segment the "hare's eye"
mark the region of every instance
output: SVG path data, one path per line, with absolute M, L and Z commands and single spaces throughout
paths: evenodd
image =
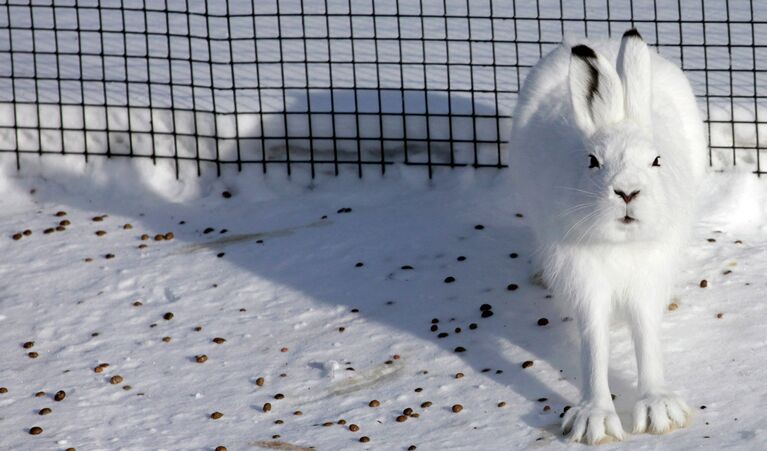
M 659 167 L 661 166 L 660 161 L 660 156 L 657 156 L 654 160 L 652 164 L 652 167 Z
M 589 168 L 599 168 L 600 166 L 600 164 L 597 158 L 592 154 L 590 155 L 589 156 L 590 161 L 589 166 Z

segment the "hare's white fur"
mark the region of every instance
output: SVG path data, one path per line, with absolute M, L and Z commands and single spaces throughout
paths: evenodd
M 591 443 L 623 438 L 623 430 L 612 401 L 608 381 L 609 327 L 612 318 L 625 318 L 631 330 L 637 359 L 640 399 L 634 410 L 634 432 L 662 433 L 685 424 L 691 412 L 684 401 L 666 387 L 663 371 L 660 323 L 695 215 L 698 186 L 705 170 L 706 144 L 702 123 L 690 84 L 680 69 L 650 49 L 633 29 L 620 40 L 580 41 L 577 47 L 563 44 L 542 59 L 526 78 L 513 117 L 509 164 L 514 194 L 524 207 L 537 241 L 543 279 L 576 318 L 581 341 L 583 401 L 565 414 L 562 427 L 572 440 Z

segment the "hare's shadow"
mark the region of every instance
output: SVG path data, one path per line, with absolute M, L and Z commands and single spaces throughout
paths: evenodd
M 360 205 L 337 205 L 353 208 L 350 214 L 339 214 L 334 211 L 307 211 L 300 227 L 289 230 L 255 229 L 251 233 L 204 246 L 229 246 L 223 259 L 259 277 L 304 293 L 319 302 L 337 306 L 359 307 L 369 319 L 403 331 L 419 339 L 438 343 L 451 354 L 458 345 L 467 345 L 469 352 L 459 354 L 466 364 L 529 400 L 531 406 L 524 419 L 533 428 L 553 431 L 559 423 L 558 413 L 574 400 L 564 398 L 560 388 L 551 385 L 561 377 L 578 386 L 578 346 L 567 329 L 571 323 L 561 321 L 558 311 L 546 297 L 546 291 L 529 283 L 531 231 L 522 222 L 513 220 L 513 211 L 506 211 L 499 201 L 488 201 L 486 218 L 501 219 L 480 233 L 467 221 L 465 229 L 440 231 L 443 224 L 456 224 L 455 210 L 445 206 L 431 206 L 429 215 L 401 215 L 397 205 L 388 205 L 382 210 L 365 210 L 366 225 L 376 225 L 373 229 L 360 230 L 354 224 Z M 84 196 L 61 195 L 56 191 L 38 193 L 38 199 L 125 217 L 135 217 L 148 231 L 165 231 L 180 218 L 197 217 L 199 210 L 189 203 L 175 203 L 159 196 L 153 188 L 141 185 L 143 179 L 135 165 L 127 163 L 119 177 L 101 177 L 98 186 L 67 170 L 47 170 L 47 177 L 65 186 L 84 186 Z M 318 286 L 316 280 L 326 268 L 310 257 L 285 268 L 264 257 L 257 240 L 265 239 L 289 248 L 291 234 L 309 233 L 306 229 L 318 224 L 320 213 L 328 214 L 329 222 L 321 228 L 336 238 L 343 237 L 342 248 L 359 250 L 358 255 L 348 255 L 349 259 L 369 260 L 363 272 L 373 286 L 363 292 L 352 290 L 344 281 L 348 274 L 335 274 L 334 283 Z M 436 280 L 435 295 L 421 296 L 412 289 L 428 290 L 423 284 L 395 283 L 405 271 L 417 279 L 419 267 L 444 269 L 446 277 L 452 271 L 462 272 L 459 295 L 473 299 L 466 302 L 445 289 L 448 285 Z M 155 214 L 143 216 L 131 206 L 88 195 L 88 191 L 110 193 L 110 199 L 141 198 L 147 207 L 167 214 L 163 217 Z M 402 239 L 390 242 L 393 247 L 389 257 L 400 254 L 403 259 L 382 261 L 383 256 L 365 253 L 366 245 L 390 239 L 393 234 Z M 211 240 L 197 233 L 178 233 L 175 237 L 189 249 Z M 628 393 L 632 384 L 614 373 L 610 384 L 615 393 Z M 429 329 L 434 316 L 441 318 L 441 331 L 450 331 L 450 337 L 441 340 Z M 250 217 L 256 225 L 263 216 L 262 212 L 236 211 L 240 222 Z M 481 302 L 494 305 L 494 317 L 482 320 L 479 309 Z M 418 243 L 424 237 L 445 246 L 439 255 L 429 254 L 436 248 Z M 560 375 L 541 377 L 541 370 L 548 365 Z M 470 259 L 459 269 L 455 256 L 465 253 Z M 538 398 L 546 398 L 553 411 L 544 413 Z M 540 327 L 535 323 L 542 315 L 550 319 L 550 326 Z M 618 398 L 618 411 L 627 411 L 626 399 Z M 534 368 L 522 369 L 520 364 L 527 360 L 536 361 Z M 465 330 L 472 321 L 480 325 L 478 331 Z M 507 290 L 507 283 L 516 283 L 520 287 L 513 292 Z M 391 299 L 397 299 L 389 308 L 381 308 Z M 463 335 L 454 333 L 454 327 L 463 327 Z M 519 252 L 520 258 L 510 259 L 510 252 Z M 205 224 L 189 224 L 189 228 L 203 228 Z M 414 270 L 400 269 L 407 264 L 414 266 Z M 235 196 L 245 196 L 249 193 L 235 191 Z M 248 177 L 246 170 L 240 177 Z

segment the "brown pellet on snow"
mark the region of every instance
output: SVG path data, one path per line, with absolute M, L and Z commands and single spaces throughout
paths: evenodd
M 120 384 L 123 380 L 123 377 L 119 375 L 115 375 L 110 378 L 110 383 L 114 385 Z
M 704 279 L 699 282 L 700 289 L 701 288 L 707 288 L 708 286 L 708 281 Z
M 46 408 L 43 408 L 38 411 L 38 415 L 40 415 L 42 416 L 50 414 L 53 411 L 49 408 L 45 407 Z
M 380 405 L 380 401 L 376 400 L 371 400 L 368 405 L 370 406 L 368 407 L 379 407 Z
M 264 377 L 258 377 L 255 382 L 257 386 L 263 386 L 265 383 L 265 381 Z
M 400 422 L 405 422 L 407 420 L 407 416 L 403 415 L 400 415 L 396 417 L 396 421 L 402 423 Z
M 262 408 L 263 412 L 269 412 L 272 410 L 272 406 L 270 402 L 269 404 L 268 402 L 264 404 Z
M 225 339 L 220 337 L 215 337 L 217 338 L 213 338 L 212 341 L 217 344 L 222 344 L 226 342 L 226 340 Z
M 195 356 L 195 361 L 198 363 L 205 363 L 208 359 L 207 355 L 203 354 Z
M 366 436 L 361 436 L 363 437 L 360 437 L 359 441 L 363 443 L 366 443 L 370 441 L 370 438 Z
M 349 430 L 353 432 L 356 432 L 360 430 L 360 427 L 358 425 L 354 424 L 350 424 L 349 426 Z
M 64 400 L 66 398 L 66 394 L 65 391 L 61 390 L 60 390 L 56 392 L 54 396 L 54 401 L 55 401 L 59 402 Z
M 534 365 L 534 362 L 530 360 L 527 361 L 523 362 L 521 366 L 522 366 L 523 370 L 524 369 L 531 367 Z
M 462 411 L 463 410 L 463 406 L 460 404 L 456 404 L 451 407 L 451 411 L 454 413 L 458 413 Z
M 211 412 L 210 418 L 213 418 L 211 419 L 216 420 L 221 418 L 224 416 L 223 413 L 216 411 L 212 413 Z
M 33 426 L 35 427 L 30 428 L 29 433 L 32 435 L 38 435 L 42 433 L 43 431 L 43 429 L 42 428 L 38 426 Z

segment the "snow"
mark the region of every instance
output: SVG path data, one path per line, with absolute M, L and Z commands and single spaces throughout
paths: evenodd
M 0 449 L 156 449 L 271 448 L 286 449 L 404 449 L 414 444 L 420 449 L 568 449 L 558 432 L 559 414 L 578 399 L 577 361 L 570 322 L 558 317 L 546 290 L 530 283 L 530 233 L 508 196 L 505 171 L 441 171 L 429 182 L 418 168 L 393 167 L 385 177 L 321 176 L 314 180 L 299 170 L 290 177 L 247 169 L 243 174 L 175 180 L 173 167 L 132 160 L 95 160 L 85 165 L 76 157 L 31 158 L 16 172 L 13 159 L 4 160 L 1 194 L 2 296 L 0 300 L 0 387 Z M 676 292 L 677 310 L 669 311 L 664 324 L 668 378 L 697 412 L 691 427 L 663 436 L 629 436 L 631 449 L 757 449 L 766 440 L 767 424 L 760 413 L 766 398 L 764 363 L 767 359 L 765 291 L 767 192 L 763 181 L 748 173 L 711 174 L 706 180 L 706 206 Z M 615 331 L 610 384 L 624 425 L 629 425 L 634 389 L 634 359 L 627 333 Z M 395 419 L 408 406 L 421 416 L 399 423 Z M 42 233 L 65 219 L 71 222 L 64 232 Z M 139 240 L 168 232 L 175 234 L 172 241 Z M 481 318 L 480 305 L 492 304 L 493 317 Z M 27 228 L 33 232 L 17 241 L 10 236 Z M 63 402 L 51 399 L 59 389 L 67 393 Z M 29 435 L 32 426 L 43 427 L 42 435 Z M 115 374 L 124 377 L 119 385 L 108 382 Z M 100 374 L 93 371 L 99 363 L 110 363 Z M 36 413 L 45 406 L 53 410 L 47 417 Z M 433 317 L 439 320 L 437 333 L 430 331 Z M 464 406 L 460 414 L 450 411 L 454 403 Z M 209 417 L 215 410 L 225 415 L 216 421 Z M 537 326 L 538 318 L 548 318 L 549 325 Z M 202 364 L 194 359 L 203 353 L 209 358 Z M 367 406 L 375 398 L 381 407 Z
M 287 132 L 294 158 L 306 153 L 308 130 L 314 131 L 316 158 L 327 158 L 332 144 L 341 157 L 356 159 L 357 136 L 363 138 L 363 158 L 401 157 L 405 135 L 411 161 L 425 161 L 426 120 L 400 113 L 464 114 L 469 117 L 430 118 L 429 138 L 468 140 L 454 147 L 457 163 L 473 162 L 472 140 L 497 140 L 494 114 L 509 114 L 527 67 L 490 67 L 493 47 L 480 41 L 493 39 L 500 63 L 531 65 L 565 35 L 599 35 L 629 27 L 632 14 L 644 36 L 675 62 L 682 55 L 696 93 L 747 96 L 737 100 L 709 98 L 710 119 L 742 123 L 710 124 L 711 144 L 739 149 L 712 149 L 713 170 L 705 182 L 705 205 L 675 297 L 664 324 L 668 378 L 697 412 L 691 427 L 663 436 L 629 436 L 631 449 L 759 449 L 767 439 L 765 372 L 766 350 L 767 187 L 751 173 L 756 166 L 755 145 L 764 145 L 766 113 L 751 96 L 762 89 L 764 78 L 745 71 L 728 78 L 727 68 L 762 70 L 763 29 L 719 24 L 722 19 L 765 21 L 767 7 L 758 1 L 705 2 L 707 51 L 702 46 L 701 5 L 658 5 L 659 27 L 647 21 L 657 13 L 644 2 L 611 3 L 610 16 L 626 22 L 601 23 L 606 5 L 588 3 L 588 22 L 582 6 L 541 0 L 539 10 L 519 1 L 512 12 L 505 1 L 424 0 L 422 12 L 415 1 L 330 0 L 322 2 L 279 1 L 280 13 L 332 13 L 330 29 L 322 16 L 307 16 L 307 51 L 345 63 L 304 65 L 301 40 L 263 39 L 253 48 L 253 21 L 212 19 L 213 38 L 234 37 L 232 80 L 227 40 L 213 41 L 211 57 L 195 38 L 207 36 L 202 13 L 225 14 L 225 3 L 152 0 L 124 4 L 149 8 L 148 20 L 129 11 L 126 23 L 111 7 L 123 2 L 88 2 L 78 18 L 66 2 L 12 0 L 0 12 L 0 25 L 51 27 L 55 11 L 62 77 L 112 77 L 115 82 L 63 82 L 62 97 L 52 80 L 19 79 L 13 90 L 9 76 L 49 78 L 53 54 L 30 56 L 31 32 L 17 29 L 0 37 L 0 150 L 65 151 L 74 155 L 22 155 L 19 173 L 12 153 L 0 155 L 0 388 L 0 449 L 229 449 L 443 449 L 566 449 L 557 429 L 563 409 L 579 400 L 572 323 L 558 316 L 547 291 L 530 283 L 531 233 L 509 196 L 505 170 L 439 170 L 427 181 L 423 168 L 389 166 L 384 177 L 375 167 L 358 180 L 356 169 L 342 166 L 339 178 L 322 166 L 313 180 L 298 166 L 289 178 L 281 166 L 244 165 L 242 174 L 225 165 L 219 179 L 207 164 L 198 178 L 195 163 L 181 164 L 178 176 L 171 162 L 84 158 L 80 152 L 126 154 L 192 157 L 236 161 L 232 138 L 240 134 L 243 159 L 283 159 Z M 634 360 L 628 334 L 614 332 L 611 383 L 624 426 L 629 425 L 634 391 Z M 230 0 L 230 13 L 248 15 L 256 3 L 259 38 L 300 37 L 296 16 L 275 20 L 275 0 Z M 173 82 L 219 88 L 173 90 L 175 106 L 202 111 L 170 110 L 170 91 L 157 84 L 171 80 L 167 56 L 174 56 Z M 436 16 L 401 19 L 402 48 L 383 38 L 374 49 L 370 30 L 384 38 L 397 36 L 396 7 L 403 13 Z M 55 51 L 53 34 L 40 30 L 33 39 L 38 53 Z M 173 35 L 143 44 L 145 28 L 164 33 L 166 7 Z M 450 38 L 450 78 L 445 64 L 419 68 L 420 61 L 446 62 L 445 37 Z M 479 162 L 495 163 L 496 148 L 480 147 Z M 172 133 L 208 135 L 219 140 L 169 139 Z M 468 94 L 468 78 L 476 88 L 502 91 L 496 94 Z M 290 90 L 282 97 L 281 53 Z M 395 421 L 408 406 L 421 416 Z M 72 222 L 62 231 L 43 233 L 64 220 Z M 481 318 L 482 304 L 492 304 L 493 317 Z M 172 241 L 154 241 L 153 236 L 170 232 Z M 434 161 L 447 159 L 436 143 Z M 52 399 L 59 389 L 67 393 L 63 402 Z M 207 61 L 186 67 L 189 56 Z M 542 39 L 552 44 L 511 44 Z M 74 53 L 85 51 L 84 69 Z M 183 9 L 193 10 L 189 29 Z M 32 426 L 44 428 L 40 435 L 29 435 Z M 407 65 L 400 76 L 400 50 Z M 112 55 L 101 65 L 100 51 Z M 381 76 L 372 67 L 377 54 Z

